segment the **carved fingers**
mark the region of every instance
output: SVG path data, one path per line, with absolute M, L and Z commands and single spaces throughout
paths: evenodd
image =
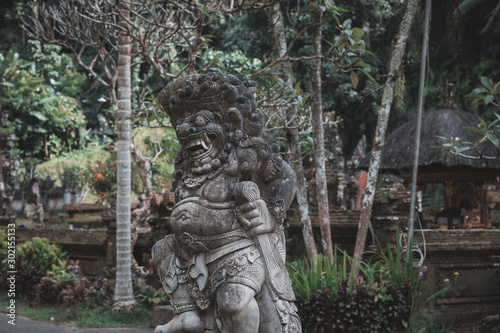
M 248 230 L 262 224 L 262 222 L 259 218 L 261 214 L 261 207 L 257 202 L 263 200 L 254 201 L 240 205 L 236 210 L 237 216 L 239 221 L 246 230 Z
M 270 232 L 273 230 L 272 219 L 270 214 L 267 208 L 265 201 L 259 199 L 254 201 L 240 205 L 236 210 L 237 216 L 239 221 L 244 228 L 248 231 L 248 235 L 251 237 L 255 236 L 259 234 Z

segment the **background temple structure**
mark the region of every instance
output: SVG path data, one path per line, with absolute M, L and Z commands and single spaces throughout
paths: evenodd
M 449 287 L 430 307 L 442 321 L 450 323 L 457 322 L 466 323 L 489 315 L 498 314 L 498 305 L 500 301 L 500 230 L 499 197 L 500 173 L 500 158 L 479 158 L 479 153 L 473 150 L 463 152 L 468 158 L 456 155 L 444 149 L 435 148 L 443 145 L 443 137 L 472 142 L 478 141 L 482 135 L 463 127 L 475 126 L 481 122 L 477 115 L 457 108 L 454 98 L 444 96 L 437 109 L 426 111 L 423 116 L 417 180 L 418 202 L 418 219 L 415 223 L 415 241 L 417 248 L 413 251 L 423 262 L 424 293 L 429 296 L 434 292 Z M 391 179 L 400 179 L 399 188 L 408 188 L 411 178 L 415 141 L 416 118 L 397 128 L 387 137 L 381 160 L 381 172 Z M 385 202 L 385 207 L 397 206 L 396 202 L 407 201 L 408 209 L 399 219 L 395 210 L 392 218 L 375 216 L 371 219 L 380 240 L 394 244 L 398 241 L 395 230 L 405 230 L 408 225 L 409 195 L 396 195 L 395 186 L 386 185 L 376 193 L 379 199 Z M 486 156 L 497 156 L 497 149 L 491 142 L 485 142 L 477 148 Z M 370 153 L 360 162 L 360 168 L 368 168 Z

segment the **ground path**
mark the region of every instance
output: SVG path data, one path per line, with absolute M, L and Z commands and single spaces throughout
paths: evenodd
M 0 332 L 3 333 L 152 333 L 154 329 L 142 328 L 96 328 L 88 329 L 76 328 L 58 324 L 32 320 L 24 317 L 16 316 L 15 326 L 8 323 L 9 319 L 6 313 L 0 312 Z

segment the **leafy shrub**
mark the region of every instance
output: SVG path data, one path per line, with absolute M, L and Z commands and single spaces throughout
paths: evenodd
M 397 332 L 404 331 L 408 326 L 420 288 L 420 284 L 417 279 L 405 278 L 404 271 L 401 267 L 401 256 L 382 255 L 382 260 L 378 261 L 371 265 L 362 262 L 360 269 L 363 275 L 356 281 L 349 279 L 348 269 L 353 259 L 343 252 L 342 262 L 338 261 L 337 250 L 334 251 L 334 265 L 329 264 L 327 258 L 320 256 L 311 263 L 299 261 L 289 265 L 290 275 L 294 290 L 297 295 L 297 308 L 305 332 L 343 332 L 347 331 L 360 332 Z M 415 274 L 416 270 L 410 273 Z
M 110 153 L 106 153 L 94 160 L 89 160 L 86 166 L 82 165 L 75 165 L 65 170 L 65 171 L 78 181 L 81 187 L 88 185 L 94 194 L 101 197 L 105 201 L 116 196 L 117 182 L 116 184 L 117 172 L 117 152 L 113 149 Z M 135 193 L 142 193 L 143 191 L 141 179 L 138 174 L 138 170 L 134 162 L 132 165 L 131 190 Z
M 384 290 L 368 288 L 364 286 L 356 286 L 353 291 L 349 291 L 348 282 L 344 281 L 337 289 L 321 289 L 310 296 L 309 300 L 305 300 L 301 295 L 297 299 L 298 313 L 302 321 L 304 332 L 342 332 L 346 331 L 361 332 L 403 332 L 408 325 L 411 306 L 411 290 L 406 285 L 388 288 Z
M 66 261 L 65 254 L 57 245 L 49 244 L 48 239 L 35 237 L 32 240 L 16 246 L 16 268 L 17 272 L 16 279 L 16 291 L 27 296 L 32 300 L 36 295 L 35 287 L 39 284 L 41 280 L 49 271 L 60 270 L 62 265 L 65 267 Z M 2 255 L 3 259 L 1 264 L 0 275 L 5 278 L 9 269 L 7 265 L 7 257 Z M 6 230 L 0 230 L 0 248 L 7 249 L 6 240 Z M 5 288 L 3 282 L 1 288 Z
M 113 293 L 111 286 L 108 285 L 106 279 L 100 277 L 95 282 L 90 282 L 86 277 L 79 280 L 74 279 L 72 284 L 65 288 L 62 293 L 62 299 L 66 305 L 71 306 L 78 304 L 84 304 L 90 307 L 101 305 L 110 300 Z
M 43 277 L 40 282 L 36 287 L 36 292 L 37 300 L 41 302 L 41 303 L 45 303 L 54 305 L 59 303 L 62 291 L 63 291 L 64 287 L 70 283 L 69 280 L 63 283 L 55 281 L 47 277 Z
M 137 302 L 147 308 L 151 308 L 157 305 L 168 304 L 168 298 L 166 292 L 162 289 L 157 289 L 152 286 L 147 284 L 143 284 L 135 293 Z
M 111 287 L 104 278 L 100 277 L 96 280 L 92 282 L 85 278 L 79 278 L 73 275 L 69 280 L 60 280 L 53 276 L 51 277 L 44 277 L 36 287 L 37 293 L 37 298 L 40 302 L 50 304 L 52 305 L 64 303 L 66 306 L 83 305 L 87 307 L 93 307 L 104 304 L 111 299 L 113 292 Z
M 68 272 L 68 261 L 65 255 L 57 245 L 49 244 L 48 239 L 35 237 L 30 241 L 21 244 L 16 247 L 16 291 L 27 296 L 31 300 L 35 300 L 47 304 L 58 304 L 63 303 L 69 306 L 82 303 L 88 306 L 101 305 L 111 298 L 112 289 L 102 277 L 92 282 L 85 278 L 80 278 L 74 274 Z M 0 255 L 7 250 L 7 235 L 6 230 L 0 230 Z M 1 263 L 0 281 L 4 281 L 8 270 L 6 258 Z M 1 288 L 6 288 L 3 282 Z M 3 259 L 8 257 L 2 255 Z
M 4 56 L 0 53 L 0 103 L 3 109 L 9 112 L 8 130 L 14 133 L 16 137 L 14 155 L 19 155 L 21 159 L 32 157 L 42 160 L 50 159 L 50 155 L 60 155 L 75 149 L 87 142 L 89 131 L 85 129 L 85 117 L 83 111 L 76 98 L 64 94 L 56 90 L 57 83 L 53 78 L 50 84 L 44 81 L 43 72 L 48 72 L 34 62 L 21 59 L 17 53 L 12 50 Z M 86 77 L 78 76 L 75 70 L 67 67 L 61 72 L 63 81 L 69 86 L 69 81 L 77 81 L 74 86 L 81 86 Z

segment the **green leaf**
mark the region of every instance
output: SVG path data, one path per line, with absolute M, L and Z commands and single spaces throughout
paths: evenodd
M 41 100 L 40 101 L 41 104 L 51 103 L 55 101 L 57 101 L 57 97 L 46 97 L 48 98 L 44 98 Z
M 480 134 L 482 134 L 482 132 L 479 128 L 470 126 L 465 126 L 461 128 L 467 130 L 468 130 L 476 132 Z
M 493 101 L 494 96 L 492 95 L 488 95 L 484 97 L 484 101 L 485 105 L 487 105 Z
M 344 21 L 342 25 L 343 29 L 346 30 L 351 28 L 351 26 L 352 20 L 350 19 L 348 19 Z
M 485 121 L 481 118 L 479 118 L 480 122 L 480 124 L 478 126 L 480 130 L 484 133 L 487 129 L 487 126 Z
M 489 90 L 493 89 L 492 88 L 490 82 L 490 80 L 486 77 L 482 76 L 480 80 L 481 80 L 482 85 L 488 89 Z
M 359 59 L 354 65 L 354 67 L 371 67 L 370 65 L 366 63 L 361 59 Z
M 460 153 L 471 149 L 471 147 L 466 147 L 467 146 L 463 147 L 455 147 L 454 150 L 456 153 Z
M 351 29 L 353 32 L 357 33 L 361 33 L 361 34 L 365 32 L 365 30 L 361 28 L 355 27 Z
M 47 117 L 40 112 L 38 111 L 34 111 L 30 112 L 30 114 L 31 115 L 42 121 L 47 121 L 48 119 Z
M 489 140 L 490 141 L 496 146 L 494 147 L 500 148 L 500 144 L 499 137 L 491 133 L 488 133 L 486 134 Z
M 350 77 L 351 79 L 352 85 L 353 83 L 354 88 L 356 88 L 359 82 L 359 79 L 357 75 L 354 71 L 351 71 Z

